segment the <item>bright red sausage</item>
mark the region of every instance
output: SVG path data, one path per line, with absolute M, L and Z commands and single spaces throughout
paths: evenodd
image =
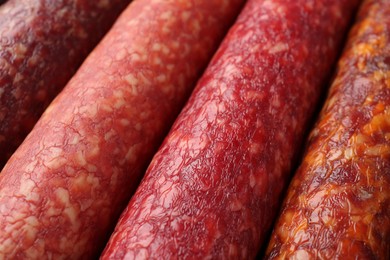
M 144 258 L 167 259 L 188 259 L 229 258 L 240 259 L 253 258 L 260 248 L 277 212 L 280 202 L 280 195 L 288 178 L 293 159 L 298 150 L 308 122 L 339 49 L 345 30 L 359 1 L 341 0 L 250 0 L 220 47 L 191 97 L 149 167 L 145 177 L 123 214 L 101 259 Z
M 319 120 L 309 139 L 308 147 L 303 161 L 290 186 L 279 220 L 276 225 L 268 249 L 268 259 L 390 259 L 390 76 L 390 2 L 386 0 L 366 0 L 362 6 L 355 25 L 349 36 L 349 41 L 338 66 L 338 70 L 327 100 Z
M 117 17 L 131 0 L 7 0 L 0 8 L 0 169 L 28 134 L 44 110 L 66 84 L 88 54 L 112 25 Z
M 88 258 L 100 253 L 121 212 L 138 184 L 140 177 L 182 106 L 224 35 L 238 14 L 243 4 L 243 0 L 138 0 L 130 4 L 110 31 L 81 67 L 65 88 L 48 108 L 30 134 L 10 159 L 0 175 L 0 258 L 5 256 L 14 259 L 23 258 Z

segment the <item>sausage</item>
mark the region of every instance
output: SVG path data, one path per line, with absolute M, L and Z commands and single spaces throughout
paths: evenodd
M 390 20 L 390 2 L 385 0 L 366 0 L 360 10 L 356 23 L 351 31 L 347 45 L 339 62 L 337 72 L 319 119 L 309 138 L 306 154 L 289 188 L 286 199 L 267 250 L 267 259 L 351 259 L 390 259 L 390 173 Z
M 110 235 L 120 214 L 128 202 L 147 166 L 202 72 L 243 5 L 244 0 L 139 0 L 131 3 L 102 41 L 90 55 L 64 89 L 48 108 L 26 139 L 9 160 L 0 175 L 0 253 L 0 257 L 45 259 L 50 258 L 88 259 L 99 255 Z
M 339 0 L 316 1 L 298 0 L 250 0 L 223 42 L 161 147 L 154 157 L 140 185 L 120 219 L 101 259 L 143 258 L 168 259 L 242 259 L 253 258 L 260 248 L 277 212 L 281 194 L 310 116 L 321 91 L 322 84 L 329 73 L 351 15 L 359 1 Z
M 95 1 L 89 0 L 7 0 L 0 7 L 0 134 L 0 169 L 28 134 L 44 110 L 65 85 L 88 54 L 92 50 L 130 0 Z

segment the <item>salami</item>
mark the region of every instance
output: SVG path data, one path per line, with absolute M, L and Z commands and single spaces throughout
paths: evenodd
M 4 4 L 0 8 L 0 125 L 0 169 L 23 140 L 32 128 L 46 107 L 65 85 L 88 54 L 106 32 L 120 13 L 131 0 L 124 0 L 98 1 L 90 0 L 11 0 L 0 2 Z
M 141 176 L 195 84 L 228 29 L 242 7 L 243 0 L 138 0 L 129 5 L 110 31 L 91 54 L 68 84 L 47 109 L 27 138 L 9 160 L 0 175 L 0 257 L 41 259 L 48 258 L 86 259 L 100 254 L 119 216 L 139 182 Z
M 140 185 L 120 219 L 101 259 L 144 258 L 169 259 L 245 259 L 254 257 L 262 244 L 277 212 L 281 193 L 289 174 L 292 163 L 309 118 L 318 99 L 322 84 L 328 75 L 339 48 L 345 30 L 358 1 L 340 0 L 315 1 L 311 0 L 250 0 L 223 42 L 161 147 L 153 159 Z
M 385 0 L 366 0 L 362 6 L 355 25 L 350 34 L 347 46 L 338 64 L 338 70 L 319 120 L 310 136 L 305 157 L 293 180 L 267 250 L 267 259 L 350 259 L 390 259 L 390 83 L 390 2 Z

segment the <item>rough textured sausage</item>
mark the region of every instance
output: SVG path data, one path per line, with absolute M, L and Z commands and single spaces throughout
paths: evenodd
M 289 188 L 287 197 L 267 251 L 268 259 L 390 259 L 390 84 L 390 2 L 386 0 L 367 0 L 362 6 L 356 24 L 350 34 L 348 44 L 338 65 L 338 71 L 320 118 L 310 137 L 305 157 Z
M 294 155 L 298 149 L 306 125 L 321 91 L 321 87 L 329 72 L 339 48 L 342 37 L 350 16 L 359 1 L 337 0 L 318 1 L 310 0 L 250 0 L 220 47 L 187 104 L 149 167 L 145 177 L 121 218 L 103 254 L 102 259 L 141 258 L 172 259 L 235 258 L 242 259 L 255 257 L 278 210 L 281 192 L 288 176 Z
M 98 0 L 9 0 L 0 7 L 0 160 L 0 169 L 2 168 L 10 156 L 25 138 L 45 109 L 59 91 L 63 88 L 87 55 L 98 42 L 130 0 Z
M 0 175 L 0 257 L 19 258 L 86 258 L 100 253 L 121 212 L 126 205 L 147 166 L 162 140 L 218 45 L 243 5 L 243 0 L 139 0 L 133 2 L 120 17 L 112 29 L 88 58 L 58 97 L 54 100 L 27 138 L 10 159 Z

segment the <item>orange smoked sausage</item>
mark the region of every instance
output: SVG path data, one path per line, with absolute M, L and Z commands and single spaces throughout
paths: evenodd
M 304 160 L 293 179 L 267 251 L 268 259 L 390 259 L 390 76 L 390 2 L 386 0 L 366 0 L 361 8 L 357 21 L 349 36 L 349 42 L 339 62 L 336 76 L 319 120 L 309 139 L 308 146 Z

